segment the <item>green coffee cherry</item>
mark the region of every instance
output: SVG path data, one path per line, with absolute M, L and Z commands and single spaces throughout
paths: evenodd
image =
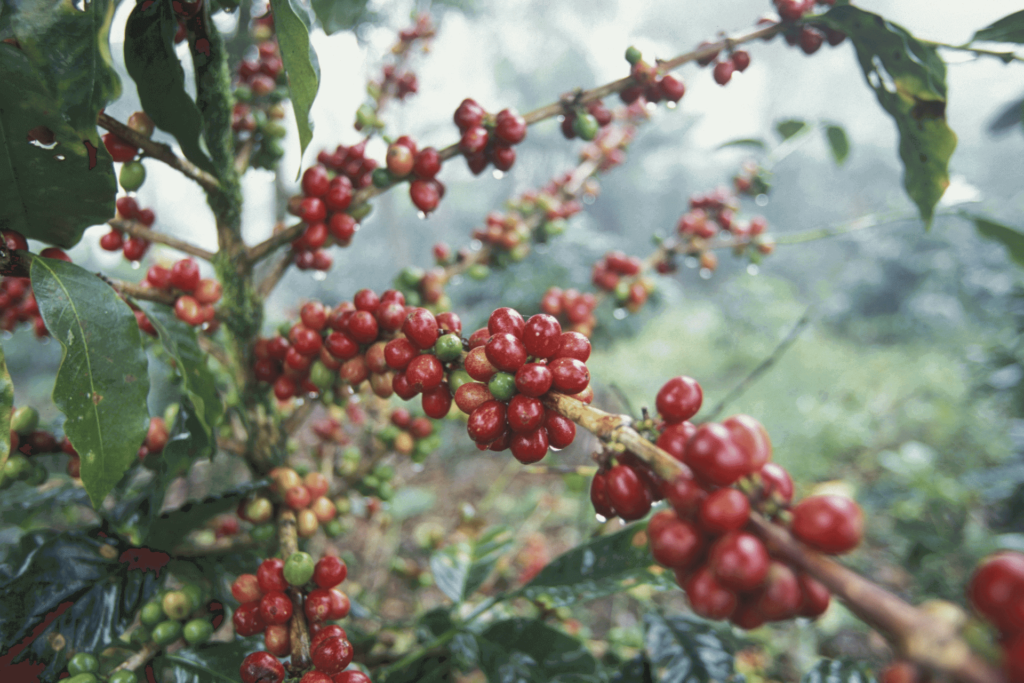
M 494 398 L 500 401 L 508 401 L 516 393 L 515 378 L 514 374 L 503 372 L 497 372 L 494 376 L 488 383 L 488 388 Z
M 119 175 L 119 181 L 121 185 L 126 191 L 131 192 L 138 190 L 142 185 L 146 178 L 146 170 L 144 165 L 139 161 L 131 161 L 124 164 L 121 169 Z
M 471 279 L 479 281 L 487 278 L 490 274 L 490 270 L 488 266 L 484 264 L 477 263 L 470 266 L 467 270 L 467 276 Z
M 586 112 L 579 111 L 573 123 L 573 130 L 580 138 L 586 141 L 590 141 L 595 138 L 599 129 L 599 124 L 594 116 Z
M 88 672 L 86 673 L 82 673 L 72 676 L 69 678 L 63 679 L 63 683 L 97 683 L 98 679 L 94 673 Z
M 182 629 L 181 623 L 177 621 L 168 619 L 158 624 L 152 631 L 152 639 L 154 643 L 160 646 L 165 646 L 172 643 L 181 637 Z
M 397 282 L 400 288 L 405 288 L 412 289 L 417 287 L 425 274 L 424 269 L 415 266 L 411 266 L 403 269 L 398 275 Z
M 49 474 L 46 468 L 42 465 L 38 463 L 34 463 L 32 468 L 25 477 L 26 484 L 33 486 L 38 486 L 46 482 Z
M 121 670 L 113 673 L 108 679 L 107 683 L 138 683 L 138 679 L 134 672 L 125 670 Z
M 189 599 L 190 607 L 189 613 L 193 612 L 202 607 L 205 602 L 202 589 L 197 585 L 193 583 L 190 583 L 183 586 L 181 590 Z
M 474 381 L 470 375 L 464 369 L 460 369 L 453 372 L 449 375 L 449 387 L 453 395 L 464 384 Z
M 373 210 L 373 205 L 367 202 L 355 207 L 351 208 L 347 211 L 357 222 L 359 222 L 366 218 Z
M 458 335 L 454 334 L 444 334 L 437 339 L 434 349 L 435 355 L 443 362 L 447 362 L 452 361 L 460 357 L 463 349 L 462 342 Z
M 141 610 L 140 619 L 143 625 L 152 627 L 164 620 L 166 616 L 163 610 L 161 603 L 157 601 L 153 601 L 145 604 Z
M 163 612 L 171 619 L 178 620 L 184 619 L 192 612 L 191 601 L 188 595 L 182 591 L 171 591 L 165 595 L 162 601 Z
M 238 85 L 234 92 L 234 97 L 237 102 L 248 102 L 252 100 L 252 91 L 247 85 Z
M 26 436 L 37 429 L 39 424 L 39 414 L 37 410 L 30 406 L 22 406 L 14 411 L 11 416 L 10 429 L 22 436 Z
M 326 523 L 323 527 L 326 534 L 329 538 L 334 538 L 342 534 L 344 530 L 340 520 L 334 519 Z
M 378 432 L 378 437 L 387 445 L 391 445 L 397 437 L 400 431 L 395 425 L 387 425 Z
M 322 361 L 318 360 L 311 365 L 309 380 L 322 391 L 329 389 L 332 385 L 336 376 Z
M 394 182 L 394 178 L 387 168 L 380 167 L 375 169 L 374 170 L 371 175 L 372 184 L 378 188 L 386 188 Z
M 88 653 L 77 653 L 72 657 L 67 666 L 67 669 L 70 675 L 73 676 L 83 673 L 90 673 L 98 671 L 99 667 L 98 659 L 92 654 Z
M 301 586 L 307 583 L 312 579 L 315 567 L 315 563 L 311 555 L 305 552 L 299 551 L 290 555 L 286 561 L 283 570 L 285 580 L 291 585 L 296 586 Z
M 255 526 L 250 532 L 250 537 L 255 541 L 259 543 L 263 543 L 272 539 L 276 534 L 276 527 L 272 522 Z
M 642 60 L 642 53 L 639 49 L 634 46 L 629 46 L 625 53 L 625 57 L 628 63 L 635 64 Z
M 146 643 L 151 641 L 151 633 L 150 629 L 144 626 L 140 626 L 131 632 L 130 639 L 131 642 L 141 644 Z
M 213 635 L 213 628 L 211 623 L 204 619 L 193 619 L 185 624 L 183 631 L 184 639 L 190 644 L 197 644 L 206 642 Z
M 373 473 L 380 481 L 385 482 L 391 480 L 394 476 L 395 472 L 392 466 L 384 464 L 380 464 L 374 468 Z
M 10 456 L 4 466 L 4 476 L 12 480 L 25 478 L 30 474 L 33 468 L 31 463 L 27 457 L 19 453 Z
M 390 501 L 394 496 L 395 490 L 391 483 L 384 481 L 386 482 L 381 482 L 377 488 L 377 496 L 383 501 Z
M 623 303 L 628 301 L 630 297 L 630 283 L 623 281 L 619 281 L 614 288 L 614 296 L 619 303 Z

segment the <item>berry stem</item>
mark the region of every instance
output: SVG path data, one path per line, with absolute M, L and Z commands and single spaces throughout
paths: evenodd
M 220 184 L 216 177 L 196 166 L 187 160 L 177 156 L 169 146 L 154 141 L 130 128 L 125 124 L 117 120 L 102 111 L 98 116 L 97 123 L 100 127 L 112 133 L 143 150 L 147 156 L 161 161 L 196 182 L 209 192 L 219 192 Z
M 214 253 L 168 234 L 152 230 L 138 222 L 119 219 L 112 219 L 107 222 L 111 227 L 121 232 L 153 242 L 163 244 L 206 261 L 212 261 L 215 257 Z
M 304 669 L 309 667 L 311 663 L 310 654 L 310 639 L 308 627 L 306 623 L 301 593 L 297 587 L 290 586 L 287 591 L 293 605 L 293 612 L 289 623 L 291 648 L 291 667 L 298 669 Z M 281 552 L 284 557 L 288 557 L 298 551 L 297 522 L 295 512 L 283 506 L 278 517 L 278 536 Z
M 173 307 L 178 295 L 171 291 L 161 290 L 143 286 L 137 283 L 108 279 L 104 278 L 120 295 L 137 299 L 152 301 Z
M 162 651 L 162 647 L 153 642 L 146 642 L 141 649 L 112 669 L 110 673 L 123 670 L 130 671 L 136 671 L 144 666 Z

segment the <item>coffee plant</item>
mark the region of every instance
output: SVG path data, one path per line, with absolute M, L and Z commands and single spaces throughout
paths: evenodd
M 723 413 L 726 405 L 766 372 L 796 339 L 807 318 L 726 398 L 710 406 L 701 383 L 711 372 L 698 354 L 681 364 L 637 357 L 660 375 L 634 410 L 593 359 L 640 316 L 687 316 L 660 292 L 665 282 L 740 277 L 719 262 L 728 251 L 753 274 L 782 248 L 886 222 L 877 213 L 838 228 L 781 235 L 763 214 L 781 161 L 818 130 L 838 167 L 852 151 L 841 111 L 819 124 L 792 118 L 777 123 L 778 143 L 740 138 L 722 146 L 749 150 L 754 158 L 687 194 L 647 181 L 676 215 L 645 249 L 638 239 L 598 240 L 587 281 L 558 276 L 557 265 L 581 259 L 580 218 L 631 164 L 635 142 L 712 88 L 740 89 L 766 53 L 788 47 L 809 57 L 831 51 L 856 64 L 896 133 L 903 188 L 925 230 L 939 217 L 957 138 L 946 119 L 948 59 L 1002 60 L 1010 74 L 1024 38 L 1024 12 L 1010 13 L 958 45 L 934 42 L 844 0 L 773 0 L 743 28 L 662 54 L 594 39 L 589 49 L 622 55 L 618 79 L 548 94 L 550 103 L 519 113 L 499 88 L 443 103 L 451 120 L 413 136 L 397 122 L 433 95 L 417 73 L 454 11 L 417 12 L 377 63 L 350 121 L 329 148 L 313 148 L 313 100 L 325 96 L 321 74 L 347 65 L 318 60 L 312 44 L 324 34 L 362 33 L 384 19 L 359 0 L 66 2 L 0 2 L 0 324 L 10 340 L 61 348 L 50 405 L 30 405 L 0 360 L 0 494 L 0 666 L 3 681 L 402 683 L 414 681 L 675 681 L 790 680 L 1024 682 L 1024 545 L 989 544 L 966 569 L 937 553 L 958 543 L 921 530 L 901 580 L 878 570 L 888 534 L 968 509 L 935 496 L 893 520 L 871 499 L 863 510 L 837 463 L 832 482 L 801 481 L 781 464 L 798 461 L 756 415 Z M 451 246 L 440 236 L 445 204 L 476 186 L 470 176 L 514 177 L 528 158 L 532 174 L 557 145 L 571 150 L 576 164 L 530 189 L 520 186 Z M 164 225 L 195 207 L 161 180 L 170 169 L 207 199 L 206 225 L 176 235 Z M 1024 263 L 1024 232 L 962 209 L 955 215 Z M 962 541 L 1020 529 L 1012 503 L 1005 519 L 961 520 Z M 524 296 L 506 292 L 536 258 L 554 268 Z M 391 286 L 354 282 L 355 264 L 375 259 Z M 568 535 L 543 523 L 565 506 L 582 513 Z M 476 501 L 454 483 L 487 471 L 487 495 Z M 378 208 L 392 191 L 419 219 L 410 223 Z M 133 87 L 140 107 L 128 117 L 108 113 Z M 250 204 L 277 224 L 253 240 Z M 244 180 L 274 175 L 270 204 Z M 499 510 L 495 501 L 515 476 L 528 480 Z M 289 293 L 300 276 L 318 284 L 315 297 Z M 824 639 L 840 624 L 855 646 Z M 441 500 L 457 520 L 426 515 Z M 446 481 L 441 472 L 453 457 L 459 474 Z M 1004 367 L 1023 367 L 1010 344 Z M 531 145 L 548 124 L 557 134 Z M 427 238 L 433 248 L 406 259 Z M 995 472 L 1020 486 L 1024 476 Z

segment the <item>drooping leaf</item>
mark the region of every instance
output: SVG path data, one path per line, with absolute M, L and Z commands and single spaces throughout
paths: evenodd
M 33 290 L 43 319 L 53 338 L 61 344 L 63 354 L 53 393 L 54 402 L 65 415 L 64 431 L 81 457 L 81 478 L 94 506 L 98 508 L 107 494 L 137 457 L 137 452 L 146 435 L 149 418 L 146 401 L 149 388 L 147 362 L 135 316 L 109 285 L 82 268 L 59 260 L 32 257 L 30 271 Z
M 717 149 L 722 149 L 732 147 L 749 147 L 762 150 L 767 149 L 767 145 L 763 140 L 754 138 L 743 138 L 739 139 L 736 139 L 720 144 Z
M 1016 229 L 979 216 L 971 215 L 966 213 L 962 216 L 973 222 L 979 234 L 986 238 L 998 241 L 1005 246 L 1011 258 L 1020 266 L 1024 266 L 1024 233 Z
M 142 301 L 140 305 L 158 333 L 165 350 L 176 360 L 178 370 L 182 378 L 182 384 L 194 409 L 195 414 L 207 433 L 208 440 L 223 413 L 223 405 L 218 394 L 214 376 L 208 366 L 207 360 L 208 356 L 200 349 L 195 329 L 182 321 L 174 315 L 170 308 Z
M 120 96 L 121 83 L 113 67 L 109 46 L 109 31 L 116 3 L 111 0 L 92 0 L 77 9 L 72 0 L 20 0 L 12 18 L 11 26 L 21 48 L 44 77 L 49 91 L 55 94 L 61 112 L 72 127 L 81 132 L 92 130 L 94 138 L 97 115 L 107 104 Z
M 864 76 L 884 110 L 894 119 L 899 133 L 899 151 L 904 167 L 904 186 L 909 196 L 916 204 L 926 227 L 930 226 L 936 205 L 949 183 L 948 164 L 957 142 L 956 136 L 947 124 L 945 115 L 947 102 L 945 65 L 934 48 L 920 42 L 904 29 L 875 14 L 850 6 L 835 6 L 821 18 L 826 24 L 847 34 L 854 45 Z
M 670 585 L 670 581 L 651 569 L 652 563 L 642 525 L 628 527 L 615 533 L 593 539 L 576 547 L 555 559 L 540 571 L 519 593 L 531 600 L 540 600 L 552 607 L 564 606 L 612 595 L 642 584 Z
M 153 120 L 157 127 L 170 133 L 176 138 L 186 158 L 210 173 L 215 172 L 214 165 L 204 150 L 202 137 L 203 121 L 199 108 L 186 91 L 184 70 L 174 48 L 173 38 L 178 25 L 169 0 L 154 0 L 137 4 L 129 16 L 125 30 L 124 58 L 127 71 L 135 82 L 143 109 Z
M 89 504 L 88 496 L 84 489 L 69 483 L 55 487 L 15 486 L 2 493 L 3 518 L 4 524 L 19 525 L 36 514 L 50 513 L 70 505 Z
M 1024 44 L 1024 10 L 1020 10 L 1000 19 L 975 33 L 971 41 L 987 41 Z
M 299 132 L 300 146 L 303 154 L 311 139 L 313 126 L 309 114 L 318 90 L 320 76 L 317 58 L 309 38 L 310 22 L 305 9 L 294 0 L 270 0 L 284 68 L 288 78 L 289 92 Z
M 194 462 L 200 458 L 210 456 L 215 452 L 215 441 L 213 436 L 197 416 L 197 412 L 186 397 L 183 397 L 174 423 L 170 428 L 170 436 L 160 459 L 161 467 L 161 475 L 167 482 L 185 474 Z
M 104 222 L 114 215 L 114 200 L 117 189 L 112 160 L 96 133 L 95 114 L 89 127 L 77 130 L 61 116 L 58 96 L 49 88 L 44 74 L 34 67 L 25 53 L 6 43 L 0 43 L 0 114 L 0 229 L 16 230 L 28 237 L 69 248 L 77 243 L 87 227 Z
M 539 620 L 516 618 L 493 623 L 477 636 L 480 667 L 491 683 L 512 682 L 546 682 L 554 680 L 593 680 L 597 672 L 597 662 L 583 643 L 551 627 Z
M 680 615 L 667 617 L 651 612 L 644 615 L 646 652 L 654 667 L 665 667 L 665 673 L 660 680 L 675 683 L 707 683 L 711 681 L 730 681 L 734 675 L 733 655 L 724 639 L 710 623 Z
M 154 595 L 157 585 L 154 572 L 142 571 L 123 560 L 122 548 L 77 532 L 69 532 L 56 536 L 45 534 L 29 534 L 21 539 L 19 551 L 9 558 L 0 589 L 0 655 L 45 623 L 49 624 L 14 659 L 46 662 L 47 666 L 40 675 L 42 681 L 55 681 L 66 666 L 69 656 L 77 651 L 98 652 L 115 642 L 132 621 L 143 602 Z
M 1024 119 L 1024 98 L 1019 97 L 1003 107 L 1001 111 L 992 119 L 987 129 L 990 133 L 1001 134 L 1020 125 Z
M 220 494 L 211 496 L 199 501 L 189 501 L 179 508 L 163 514 L 152 522 L 148 541 L 149 547 L 159 550 L 171 550 L 181 542 L 188 533 L 213 517 L 235 509 L 240 501 L 250 493 L 269 484 L 265 479 L 252 482 L 246 482 Z
M 368 8 L 369 0 L 312 0 L 312 7 L 321 26 L 328 35 L 344 30 L 350 30 L 362 23 L 374 20 L 377 14 Z
M 787 140 L 804 131 L 810 126 L 806 121 L 798 119 L 788 119 L 777 122 L 775 127 L 778 134 L 783 140 Z
M 802 677 L 801 683 L 875 683 L 875 678 L 866 664 L 847 660 L 840 660 L 820 659 L 815 666 Z
M 164 654 L 154 659 L 154 670 L 159 672 L 158 680 L 176 683 L 237 683 L 239 667 L 243 659 L 250 653 L 264 649 L 261 641 L 253 639 L 243 639 L 226 643 L 212 643 L 185 648 L 170 654 Z
M 430 564 L 435 582 L 440 590 L 453 601 L 457 603 L 461 602 L 474 593 L 483 583 L 492 570 L 503 552 L 508 548 L 512 541 L 509 531 L 502 526 L 490 530 L 474 542 L 454 544 L 437 552 L 431 557 Z
M 827 124 L 824 129 L 826 139 L 828 143 L 834 159 L 837 165 L 843 164 L 849 155 L 850 149 L 849 141 L 844 128 L 835 124 Z
M 0 435 L 9 434 L 11 411 L 14 399 L 14 387 L 5 360 L 2 344 L 0 344 Z M 6 438 L 0 438 L 0 482 L 2 482 L 4 467 L 10 454 L 10 440 Z

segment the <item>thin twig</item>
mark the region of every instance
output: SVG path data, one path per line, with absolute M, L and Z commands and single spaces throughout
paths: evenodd
M 211 262 L 215 257 L 214 253 L 173 236 L 152 230 L 136 221 L 129 221 L 121 219 L 112 219 L 107 222 L 114 229 L 145 240 L 166 245 L 178 250 Z
M 310 638 L 303 607 L 302 592 L 296 587 L 290 586 L 288 592 L 293 604 L 293 612 L 290 622 L 291 656 L 291 667 L 301 670 L 310 666 Z M 298 551 L 297 523 L 294 511 L 283 507 L 278 518 L 278 534 L 281 551 L 284 558 L 288 558 L 292 554 Z
M 1006 63 L 1013 61 L 1024 61 L 1024 58 L 1011 51 L 1003 52 L 972 47 L 968 45 L 956 45 L 934 41 L 921 40 L 920 42 L 926 45 L 939 48 L 957 51 L 969 52 L 979 56 L 995 57 Z
M 136 283 L 117 280 L 106 279 L 122 296 L 152 301 L 170 306 L 174 305 L 178 295 L 170 291 L 149 288 Z
M 110 673 L 123 670 L 135 671 L 141 668 L 156 656 L 160 652 L 162 647 L 153 642 L 147 642 L 140 650 L 118 665 Z
M 744 393 L 748 388 L 771 368 L 793 344 L 810 321 L 812 308 L 810 306 L 793 327 L 784 339 L 780 341 L 773 351 L 745 377 L 722 399 L 712 409 L 707 416 L 702 416 L 703 421 L 714 421 L 727 405 Z
M 209 192 L 217 192 L 221 187 L 216 177 L 196 166 L 187 160 L 177 156 L 169 146 L 154 141 L 130 128 L 123 123 L 101 112 L 97 119 L 98 125 L 139 148 L 148 156 L 161 161 L 175 169 L 196 182 Z
M 293 260 L 291 252 L 285 254 L 273 265 L 269 271 L 258 284 L 256 289 L 257 293 L 260 297 L 265 299 L 273 290 L 286 273 Z
M 244 257 L 251 263 L 255 263 L 263 259 L 279 247 L 290 243 L 299 237 L 306 228 L 306 224 L 301 222 L 288 227 L 281 231 L 274 234 L 262 242 L 255 245 L 248 250 Z
M 250 160 L 254 147 L 254 138 L 250 138 L 244 141 L 236 153 L 234 165 L 235 165 L 235 170 L 239 176 L 243 175 L 249 166 Z
M 597 466 L 554 466 L 532 465 L 526 467 L 525 470 L 528 474 L 553 475 L 577 475 L 590 477 L 597 473 Z

